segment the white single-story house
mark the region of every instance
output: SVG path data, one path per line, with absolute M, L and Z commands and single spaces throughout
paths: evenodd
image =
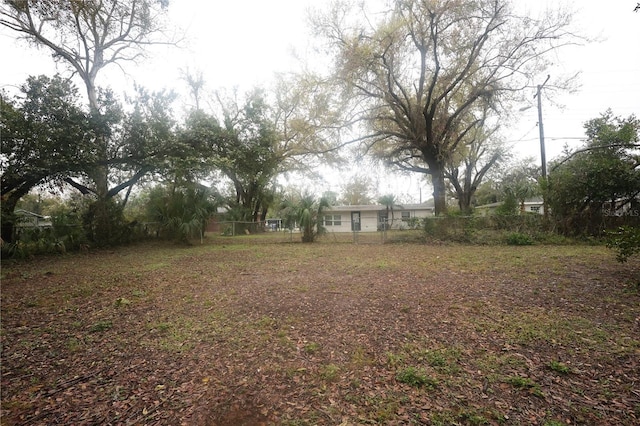
M 524 213 L 533 213 L 544 214 L 544 204 L 542 199 L 532 199 L 524 201 Z M 484 215 L 493 214 L 497 208 L 503 204 L 503 201 L 479 206 L 475 207 L 476 212 L 484 216 Z M 520 204 L 517 209 L 520 210 Z
M 50 217 L 41 215 L 36 213 L 21 209 L 17 209 L 13 212 L 16 215 L 17 219 L 16 227 L 21 228 L 48 228 L 52 227 L 52 222 Z
M 385 229 L 396 229 L 409 228 L 416 219 L 434 216 L 434 208 L 432 205 L 420 204 L 407 204 L 403 205 L 395 205 L 392 210 L 384 205 L 364 205 L 332 206 L 324 211 L 319 222 L 328 232 L 351 232 L 356 231 L 369 232 L 373 232 Z

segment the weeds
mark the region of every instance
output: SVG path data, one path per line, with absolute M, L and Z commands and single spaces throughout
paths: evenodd
M 525 390 L 529 391 L 532 394 L 538 397 L 545 397 L 539 385 L 528 378 L 524 377 L 517 376 L 513 376 L 506 379 L 506 383 L 510 384 L 518 389 Z
M 523 246 L 528 245 L 533 245 L 533 239 L 529 236 L 525 234 L 515 232 L 507 235 L 506 240 L 507 245 Z
M 332 382 L 337 380 L 340 370 L 339 366 L 333 364 L 329 364 L 320 368 L 320 377 L 324 380 L 328 382 Z
M 429 389 L 435 389 L 438 384 L 437 380 L 428 376 L 424 370 L 413 367 L 408 367 L 403 370 L 397 373 L 396 380 L 402 383 L 418 388 L 425 387 Z
M 572 371 L 571 370 L 567 365 L 562 363 L 558 361 L 553 360 L 548 364 L 548 368 L 558 373 L 563 374 L 568 374 Z
M 103 320 L 105 321 L 100 321 L 96 323 L 90 327 L 90 332 L 101 332 L 106 331 L 112 328 L 113 326 L 112 322 L 107 320 Z
M 321 347 L 320 344 L 313 342 L 309 342 L 311 343 L 307 343 L 304 347 L 304 351 L 308 354 L 313 354 L 319 351 Z

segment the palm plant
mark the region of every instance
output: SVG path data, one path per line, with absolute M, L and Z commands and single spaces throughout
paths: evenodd
M 285 222 L 285 226 L 288 226 L 291 230 L 297 223 L 302 233 L 302 242 L 314 242 L 316 237 L 325 231 L 320 222 L 324 209 L 328 208 L 330 205 L 327 199 L 323 197 L 317 200 L 312 194 L 305 194 L 296 201 L 290 199 L 283 202 L 281 208 Z
M 378 202 L 386 207 L 386 217 L 389 218 L 389 212 L 391 212 L 391 220 L 390 224 L 383 224 L 384 229 L 390 229 L 393 225 L 394 219 L 394 207 L 396 207 L 397 197 L 391 194 L 381 196 L 378 200 Z M 397 206 L 400 207 L 402 206 Z
M 217 206 L 208 188 L 191 184 L 183 187 L 165 188 L 156 188 L 152 190 L 147 208 L 149 219 L 158 222 L 168 237 L 184 242 L 188 242 L 189 238 L 198 237 L 202 240 L 208 219 L 215 210 Z
M 526 200 L 539 194 L 540 192 L 539 185 L 531 180 L 521 179 L 508 185 L 504 188 L 504 192 L 506 197 L 511 197 L 518 202 L 520 214 L 525 214 L 525 202 Z

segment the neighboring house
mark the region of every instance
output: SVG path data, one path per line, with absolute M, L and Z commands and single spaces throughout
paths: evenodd
M 17 219 L 16 227 L 21 228 L 52 228 L 52 222 L 50 217 L 41 215 L 28 211 L 21 209 L 16 209 L 14 213 Z
M 279 218 L 269 218 L 271 219 L 266 219 L 265 224 L 265 230 L 268 231 L 278 231 L 282 229 L 283 229 L 283 220 Z
M 544 214 L 544 207 L 542 199 L 532 199 L 524 202 L 524 213 L 533 213 Z M 503 204 L 502 202 L 498 202 L 475 207 L 475 211 L 484 216 L 484 215 L 493 214 L 497 208 Z M 518 210 L 521 208 L 518 206 Z
M 323 214 L 320 222 L 328 232 L 350 232 L 354 231 L 373 232 L 384 229 L 386 223 L 388 228 L 397 229 L 408 228 L 410 224 L 414 219 L 434 216 L 434 207 L 430 205 L 422 204 L 401 205 L 394 206 L 393 212 L 384 205 L 365 205 L 333 206 L 323 211 Z
M 610 202 L 605 203 L 603 207 L 603 215 L 608 216 L 624 217 L 625 216 L 640 217 L 640 193 L 630 200 L 620 199 L 616 200 L 615 206 Z

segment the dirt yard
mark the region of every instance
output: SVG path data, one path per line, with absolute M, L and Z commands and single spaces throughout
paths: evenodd
M 640 260 L 618 265 L 612 252 L 601 246 L 485 246 L 394 244 L 340 242 L 330 237 L 309 246 L 279 238 L 233 237 L 214 237 L 192 247 L 152 244 L 3 264 L 1 297 L 2 425 L 347 425 L 366 424 L 409 425 L 636 425 L 640 423 Z

